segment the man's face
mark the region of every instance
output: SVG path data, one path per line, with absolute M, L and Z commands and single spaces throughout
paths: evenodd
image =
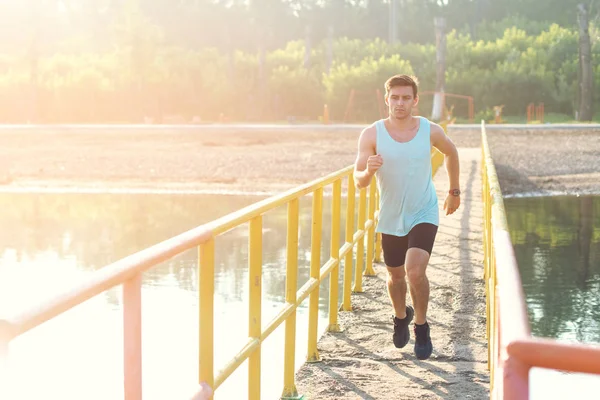
M 388 106 L 390 116 L 397 119 L 404 119 L 410 117 L 412 114 L 412 108 L 418 104 L 418 97 L 413 97 L 413 90 L 411 86 L 393 86 L 390 90 L 386 99 L 386 103 Z

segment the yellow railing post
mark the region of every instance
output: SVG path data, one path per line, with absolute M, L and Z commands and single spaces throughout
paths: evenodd
M 331 236 L 330 257 L 335 260 L 339 260 L 337 264 L 331 271 L 329 279 L 330 288 L 329 299 L 329 325 L 328 330 L 331 332 L 337 332 L 341 331 L 338 321 L 338 294 L 339 286 L 338 282 L 339 274 L 340 220 L 341 198 L 341 179 L 337 179 L 333 184 L 333 189 L 331 227 Z
M 299 213 L 299 202 L 298 198 L 293 198 L 288 204 L 287 246 L 286 288 L 286 304 L 296 304 L 298 269 L 298 235 Z M 282 399 L 298 398 L 298 394 L 295 384 L 295 348 L 296 326 L 296 310 L 294 309 L 286 320 L 285 325 L 285 340 L 284 387 L 282 395 Z
M 490 324 L 489 319 L 490 315 L 489 298 L 490 291 L 489 288 L 488 260 L 488 251 L 487 247 L 488 235 L 489 233 L 487 227 L 487 209 L 488 199 L 487 184 L 485 162 L 485 157 L 482 149 L 482 165 L 481 169 L 482 177 L 482 191 L 483 213 L 483 248 L 484 256 L 483 260 L 485 292 L 486 296 L 486 338 L 489 342 L 490 336 Z M 490 367 L 490 347 L 488 344 L 488 370 Z
M 495 261 L 494 255 L 492 254 L 489 261 L 489 277 L 487 286 L 489 293 L 488 304 L 489 310 L 488 331 L 489 329 L 488 350 L 488 364 L 490 372 L 490 388 L 494 388 L 495 380 L 495 367 L 497 364 L 497 351 L 499 343 L 499 333 L 497 329 L 496 319 L 498 316 L 497 311 L 498 303 L 496 297 L 498 294 L 494 287 L 494 280 L 492 277 Z
M 124 283 L 122 287 L 123 299 L 123 330 L 124 388 L 124 400 L 142 400 L 142 324 L 141 309 L 142 305 L 141 298 L 142 274 L 138 274 Z
M 491 250 L 492 250 L 491 243 L 492 236 L 491 227 L 491 203 L 489 181 L 487 177 L 487 167 L 484 167 L 485 176 L 484 179 L 484 230 L 485 234 L 484 253 L 485 251 L 484 260 L 485 275 L 487 302 L 486 301 L 487 323 L 486 331 L 488 341 L 492 340 L 493 330 L 493 309 L 491 306 L 494 302 L 493 296 L 495 292 L 493 285 L 494 280 L 491 274 L 491 261 L 492 257 Z M 488 368 L 492 367 L 492 357 L 491 348 L 494 346 L 488 346 Z
M 495 263 L 494 259 L 493 248 L 492 217 L 492 200 L 489 180 L 487 177 L 488 170 L 486 166 L 486 202 L 485 206 L 486 214 L 486 220 L 485 222 L 486 226 L 487 238 L 485 246 L 486 250 L 487 276 L 489 283 L 489 289 L 488 298 L 490 305 L 495 304 L 495 272 L 494 267 Z M 489 311 L 490 315 L 490 319 L 488 321 L 488 333 L 491 339 L 494 334 L 494 311 L 492 306 Z M 490 354 L 490 360 L 493 361 L 493 354 Z
M 376 242 L 374 260 L 376 262 L 380 262 L 382 261 L 381 257 L 382 253 L 382 245 L 381 243 L 382 237 L 380 233 L 376 233 Z M 380 191 L 376 190 L 375 203 L 375 207 L 377 214 L 379 211 L 379 192 Z
M 262 266 L 262 216 L 257 216 L 250 221 L 249 226 L 249 258 L 248 262 L 249 266 L 249 314 L 248 337 L 260 339 L 262 330 L 261 310 Z M 248 400 L 260 400 L 261 386 L 260 388 L 261 376 L 261 348 L 260 346 L 249 356 L 248 369 Z
M 206 382 L 210 387 L 214 387 L 214 294 L 214 237 L 200 246 L 199 251 L 199 336 L 199 379 L 198 383 Z
M 12 330 L 11 324 L 7 321 L 0 319 L 0 362 L 8 360 L 9 348 L 9 344 L 12 339 L 11 329 Z
M 320 280 L 321 251 L 322 229 L 323 195 L 323 189 L 319 188 L 313 193 L 312 218 L 311 247 L 311 254 L 310 275 L 311 279 Z M 307 362 L 317 362 L 321 360 L 317 349 L 318 335 L 318 322 L 319 300 L 319 294 L 320 284 L 310 293 L 309 304 L 308 341 Z
M 382 239 L 381 233 L 376 233 L 376 243 L 374 261 L 377 262 L 381 262 L 382 260 L 381 256 L 382 254 L 382 247 L 381 243 Z
M 8 375 L 9 367 L 8 363 L 9 351 L 9 345 L 12 338 L 12 333 L 11 335 L 12 328 L 10 323 L 4 320 L 0 320 L 0 398 L 8 398 L 9 387 L 9 379 Z
M 373 261 L 377 262 L 381 262 L 381 233 L 376 233 L 375 236 L 375 254 L 373 258 Z M 375 211 L 377 214 L 377 221 L 379 221 L 379 190 L 375 190 Z
M 362 285 L 362 276 L 364 268 L 364 236 L 357 242 L 356 259 L 356 266 L 355 281 L 353 290 L 355 293 L 359 293 L 363 292 Z M 357 228 L 359 231 L 363 231 L 365 226 L 366 212 L 366 188 L 361 188 L 360 192 L 358 210 L 358 224 Z
M 373 222 L 368 231 L 367 238 L 367 247 L 365 263 L 366 265 L 364 274 L 367 276 L 374 276 L 375 272 L 373 268 L 374 238 L 375 234 L 375 220 L 376 186 L 375 182 L 372 182 L 369 188 L 369 196 L 368 215 L 368 219 Z
M 490 370 L 490 387 L 494 387 L 495 381 L 495 366 L 497 365 L 499 342 L 499 333 L 497 320 L 498 316 L 498 309 L 497 292 L 495 289 L 495 279 L 491 277 L 490 282 L 491 297 L 490 295 L 490 320 L 489 324 L 490 334 L 490 338 L 488 347 Z M 495 266 L 496 262 L 495 255 L 491 261 L 491 270 L 490 275 L 495 275 Z
M 482 145 L 482 188 L 483 210 L 483 232 L 484 268 L 484 277 L 486 296 L 486 338 L 490 344 L 488 347 L 488 369 L 492 368 L 491 358 L 492 356 L 491 350 L 492 346 L 490 341 L 492 340 L 491 331 L 492 326 L 491 317 L 491 308 L 492 300 L 491 296 L 494 292 L 492 286 L 491 287 L 492 282 L 490 278 L 490 249 L 489 244 L 491 232 L 489 223 L 490 217 L 489 213 L 490 197 L 487 175 L 485 156 Z
M 3 338 L 2 332 L 0 332 L 0 373 L 4 371 L 4 367 L 7 363 L 8 359 L 8 348 L 9 342 Z M 0 378 L 4 376 L 0 374 Z M 1 325 L 3 321 L 0 321 Z
M 345 232 L 345 239 L 346 243 L 353 244 L 354 228 L 355 202 L 355 187 L 353 175 L 348 175 L 347 202 L 346 223 Z M 345 256 L 344 267 L 343 305 L 342 310 L 345 311 L 352 311 L 351 298 L 352 286 L 353 256 L 353 251 L 349 251 Z

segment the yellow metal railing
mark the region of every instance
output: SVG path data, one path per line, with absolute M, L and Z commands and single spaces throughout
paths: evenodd
M 529 372 L 531 367 L 539 367 L 567 371 L 600 374 L 600 346 L 557 342 L 556 340 L 535 338 L 531 337 L 524 296 L 519 271 L 510 237 L 502 195 L 495 167 L 490 151 L 484 122 L 482 120 L 482 191 L 484 226 L 483 232 L 484 250 L 484 277 L 486 292 L 487 329 L 488 347 L 488 366 L 490 370 L 490 398 L 501 400 L 525 400 L 529 398 Z
M 486 291 L 487 336 L 488 340 L 488 367 L 490 371 L 490 388 L 492 395 L 496 384 L 498 370 L 502 368 L 499 364 L 499 357 L 502 344 L 512 340 L 529 337 L 530 332 L 520 277 L 509 234 L 502 195 L 495 168 L 490 151 L 484 122 L 482 121 L 482 195 L 484 218 L 483 240 L 484 244 L 484 279 Z M 499 298 L 501 293 L 498 289 L 498 279 L 503 280 L 504 286 L 510 288 L 511 293 Z M 500 300 L 502 300 L 502 310 L 511 310 L 512 315 L 508 318 L 500 320 Z M 502 325 L 502 335 L 500 331 L 500 321 Z
M 354 167 L 350 166 L 335 173 L 285 193 L 260 202 L 208 224 L 212 237 L 200 245 L 200 313 L 202 321 L 200 328 L 200 381 L 205 382 L 215 390 L 247 359 L 249 360 L 248 399 L 260 399 L 260 353 L 261 343 L 282 324 L 285 323 L 284 377 L 282 398 L 298 398 L 295 379 L 296 308 L 309 296 L 308 343 L 307 362 L 319 361 L 317 346 L 317 332 L 319 289 L 321 281 L 329 276 L 329 331 L 339 331 L 338 314 L 339 301 L 338 297 L 339 267 L 342 259 L 349 268 L 344 268 L 342 310 L 351 310 L 350 300 L 353 257 L 353 249 L 357 247 L 355 282 L 354 291 L 361 291 L 362 274 L 373 274 L 374 230 L 376 222 L 376 185 L 359 191 L 358 216 L 358 226 L 354 232 L 355 200 L 356 195 L 352 172 Z M 241 350 L 220 372 L 214 373 L 213 351 L 214 237 L 234 227 L 249 221 L 249 262 L 250 280 L 248 341 Z M 270 210 L 287 204 L 287 241 L 285 305 L 273 320 L 261 331 L 261 292 L 262 258 L 262 215 Z M 310 279 L 298 290 L 298 240 L 299 198 L 308 194 L 312 195 L 312 221 Z M 331 185 L 331 223 L 330 258 L 321 266 L 320 246 L 322 237 L 323 193 Z M 342 186 L 344 180 L 347 185 L 346 235 L 344 245 L 339 246 L 340 234 Z M 367 256 L 363 255 L 365 237 L 371 242 L 367 247 Z
M 95 296 L 115 286 L 122 285 L 123 299 L 124 396 L 126 400 L 142 400 L 141 297 L 141 277 L 145 271 L 196 246 L 199 250 L 199 378 L 199 389 L 191 398 L 198 400 L 208 399 L 243 362 L 248 360 L 248 400 L 260 399 L 261 349 L 262 342 L 281 325 L 285 322 L 284 376 L 282 398 L 298 398 L 295 377 L 296 308 L 309 297 L 308 343 L 307 362 L 319 362 L 317 346 L 320 283 L 329 276 L 329 331 L 339 331 L 338 314 L 339 301 L 338 292 L 340 263 L 344 260 L 342 311 L 352 311 L 351 292 L 362 292 L 362 275 L 374 275 L 373 262 L 379 260 L 381 251 L 381 237 L 374 234 L 378 213 L 378 192 L 374 183 L 360 190 L 357 197 L 353 176 L 353 165 L 339 171 L 281 194 L 264 200 L 148 248 L 96 271 L 85 282 L 31 308 L 0 322 L 0 384 L 2 380 L 2 365 L 7 361 L 10 342 L 30 330 Z M 249 300 L 248 339 L 237 354 L 217 373 L 214 369 L 214 318 L 215 238 L 244 223 L 249 223 Z M 287 205 L 287 246 L 285 304 L 273 320 L 263 329 L 261 310 L 263 214 L 282 205 Z M 299 202 L 304 195 L 312 195 L 312 219 L 310 279 L 298 289 L 298 246 Z M 330 257 L 322 266 L 320 252 L 323 227 L 323 192 L 331 186 L 331 222 Z M 345 242 L 340 248 L 341 199 L 343 181 L 347 189 Z M 443 162 L 443 156 L 436 150 L 432 150 L 432 170 L 434 174 Z M 356 248 L 355 279 L 352 287 L 353 248 Z M 356 231 L 353 223 L 358 216 Z

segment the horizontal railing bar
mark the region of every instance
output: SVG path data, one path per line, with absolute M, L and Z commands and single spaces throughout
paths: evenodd
M 515 340 L 507 344 L 507 352 L 529 366 L 536 367 L 581 373 L 600 374 L 600 346 L 580 343 L 564 343 L 553 339 L 533 338 Z
M 524 295 L 518 267 L 509 232 L 494 227 L 492 231 L 494 250 L 497 265 L 502 267 L 495 268 L 497 285 L 496 290 L 501 301 L 499 309 L 499 319 L 503 322 L 499 325 L 501 342 L 506 343 L 515 340 L 530 337 L 529 321 L 526 308 Z
M 491 154 L 484 123 L 482 121 L 482 142 L 486 175 L 488 183 L 489 195 L 491 202 L 491 216 L 492 230 L 490 238 L 493 242 L 495 256 L 497 265 L 501 264 L 502 268 L 495 268 L 496 274 L 497 289 L 501 302 L 499 309 L 499 319 L 503 322 L 499 324 L 500 334 L 501 343 L 507 343 L 513 340 L 530 337 L 530 329 L 521 279 L 509 232 L 502 194 L 495 166 Z
M 355 232 L 353 238 L 353 243 L 357 243 L 359 239 L 360 240 L 363 239 L 365 235 L 366 231 L 367 230 L 359 230 Z
M 360 229 L 355 232 L 353 238 L 353 244 L 355 244 L 367 234 L 367 232 L 371 227 L 374 223 L 374 221 L 372 220 L 367 220 L 365 223 L 364 229 Z
M 354 247 L 358 241 L 362 239 L 366 234 L 369 228 L 373 225 L 374 221 L 369 219 L 365 224 L 365 229 L 356 231 L 353 236 L 353 242 L 346 242 L 340 249 L 340 259 L 344 258 Z
M 265 340 L 282 322 L 286 320 L 288 316 L 292 313 L 294 309 L 302 303 L 310 294 L 314 290 L 320 285 L 320 281 L 313 278 L 311 278 L 297 291 L 297 300 L 295 304 L 286 303 L 286 305 L 280 312 L 266 327 L 261 335 L 261 340 Z
M 339 255 L 340 259 L 342 259 L 350 252 L 351 252 L 354 247 L 354 243 L 356 242 L 352 243 L 346 242 L 340 249 Z
M 248 357 L 254 351 L 260 346 L 261 340 L 257 338 L 250 338 L 246 344 L 239 353 L 235 355 L 231 361 L 222 369 L 218 373 L 215 377 L 213 390 L 217 391 L 216 390 Z
M 11 316 L 6 320 L 12 327 L 13 338 L 22 334 L 57 316 L 103 292 L 123 283 L 158 264 L 167 260 L 210 239 L 212 234 L 204 225 L 196 228 L 133 254 L 93 272 L 92 274 L 76 286 L 72 287 L 21 312 Z
M 508 353 L 508 348 L 516 342 L 527 341 L 531 338 L 524 293 L 517 262 L 509 231 L 502 193 L 494 162 L 491 156 L 484 120 L 481 124 L 482 136 L 483 190 L 485 227 L 483 236 L 486 256 L 485 265 L 487 299 L 488 335 L 488 360 L 490 371 L 490 398 L 507 399 L 525 399 L 529 397 L 528 362 Z
M 311 278 L 297 291 L 297 300 L 295 304 L 291 304 L 287 303 L 270 323 L 266 326 L 261 335 L 260 339 L 252 339 L 243 350 L 234 357 L 236 369 L 251 353 L 251 351 L 247 351 L 246 347 L 254 341 L 262 342 L 286 320 L 289 316 L 310 294 L 314 290 L 320 285 L 320 282 L 313 278 Z M 336 265 L 338 260 L 330 259 L 322 268 L 323 272 L 322 276 L 326 276 Z M 215 389 L 219 386 L 215 383 Z M 240 359 L 243 355 L 246 358 Z M 218 378 L 215 378 L 215 382 L 217 382 Z
M 492 221 L 495 227 L 508 230 L 508 225 L 506 217 L 500 185 L 495 166 L 490 151 L 484 124 L 482 123 L 482 134 L 483 138 L 482 143 L 484 150 L 484 160 L 482 160 L 486 165 L 486 169 L 490 195 L 492 202 Z
M 328 276 L 332 269 L 336 267 L 339 263 L 339 261 L 340 260 L 331 258 L 321 267 L 320 280 L 321 281 L 322 281 Z
M 324 177 L 300 186 L 278 195 L 276 195 L 215 220 L 206 225 L 212 231 L 215 236 L 225 232 L 235 227 L 248 221 L 256 216 L 260 215 L 270 210 L 285 204 L 291 200 L 313 192 L 319 188 L 327 185 L 350 174 L 353 170 L 354 166 L 349 166 Z
M 276 316 L 265 328 L 261 334 L 260 340 L 263 341 L 292 314 L 296 307 L 296 304 L 285 303 L 285 305 L 282 309 Z
M 296 296 L 297 296 L 296 306 L 298 306 L 309 296 L 312 291 L 316 289 L 320 285 L 320 281 L 317 280 L 313 278 L 310 278 L 298 291 Z

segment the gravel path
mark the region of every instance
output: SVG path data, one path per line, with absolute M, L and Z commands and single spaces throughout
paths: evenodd
M 483 276 L 481 188 L 479 150 L 462 148 L 460 152 L 464 167 L 460 174 L 463 187 L 463 204 L 456 213 L 450 216 L 440 215 L 440 227 L 428 269 L 431 291 L 428 317 L 434 348 L 433 356 L 425 361 L 418 361 L 413 353 L 414 337 L 404 349 L 396 349 L 392 342 L 393 327 L 391 321 L 392 310 L 386 292 L 387 271 L 381 263 L 375 267 L 377 276 L 365 278 L 364 292 L 352 295 L 353 312 L 340 312 L 341 333 L 326 333 L 319 342 L 318 349 L 323 362 L 314 364 L 305 364 L 298 373 L 298 392 L 306 396 L 308 400 L 369 399 L 395 400 L 410 399 L 482 399 L 489 396 L 489 374 L 487 370 L 487 342 L 485 336 L 485 297 Z M 448 185 L 446 171 L 441 170 L 436 174 L 435 181 L 440 199 L 446 193 Z

